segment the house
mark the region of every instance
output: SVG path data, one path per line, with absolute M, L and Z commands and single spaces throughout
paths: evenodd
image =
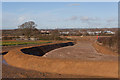
M 103 33 L 101 32 L 103 31 L 97 31 L 94 33 L 99 34 Z
M 25 36 L 19 36 L 19 37 L 18 41 L 20 38 L 20 40 L 24 40 L 25 38 Z
M 41 32 L 40 30 L 41 34 L 48 34 L 49 36 L 50 32 L 51 31 L 45 30 L 41 30 Z
M 67 31 L 65 32 L 61 32 L 59 33 L 64 35 L 65 34 L 69 34 L 69 32 Z
M 31 37 L 30 40 L 34 40 L 32 41 L 37 40 L 38 40 L 38 38 Z
M 109 31 L 105 31 L 102 33 L 109 34 L 115 34 L 115 32 Z
M 95 35 L 95 32 L 89 31 L 86 32 L 90 35 Z
M 18 40 L 38 40 L 38 38 L 30 37 L 32 38 L 27 38 L 24 36 L 19 36 L 19 39 L 15 39 Z

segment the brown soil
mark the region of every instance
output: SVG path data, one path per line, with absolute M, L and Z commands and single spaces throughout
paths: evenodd
M 59 48 L 51 51 L 45 54 L 44 57 L 52 58 L 56 58 L 69 59 L 78 59 L 84 61 L 117 61 L 117 56 L 111 55 L 110 56 L 108 52 L 107 54 L 107 50 L 106 50 L 106 54 L 101 53 L 96 51 L 96 50 L 93 46 L 91 42 L 85 41 L 78 41 L 75 45 L 66 47 Z M 101 49 L 104 49 L 105 52 L 105 49 L 103 48 Z M 114 52 L 113 54 L 115 54 Z
M 3 62 L 2 65 L 2 78 L 78 78 L 87 77 L 83 75 L 82 76 L 78 75 L 69 75 L 61 74 L 53 73 L 41 72 L 33 70 L 28 70 L 19 68 L 4 64 Z M 13 49 L 16 48 L 26 47 L 31 46 L 38 46 L 34 44 L 31 45 L 24 45 L 10 46 L 3 46 L 2 49 L 2 54 L 4 52 L 8 52 Z M 58 40 L 57 42 L 54 43 L 58 43 Z M 59 43 L 62 42 L 60 41 L 59 41 Z
M 84 41 L 84 44 L 83 42 L 79 42 L 74 48 L 68 47 L 66 47 L 58 49 L 51 51 L 50 50 L 50 54 L 51 52 L 55 53 L 53 56 L 57 56 L 53 58 L 47 57 L 49 58 L 35 56 L 26 54 L 24 54 L 19 50 L 23 49 L 23 47 L 21 48 L 10 49 L 10 50 L 4 57 L 8 64 L 9 64 L 15 67 L 12 67 L 4 65 L 3 66 L 3 76 L 6 77 L 28 77 L 34 78 L 33 77 L 47 77 L 45 78 L 52 77 L 56 78 L 61 77 L 70 77 L 68 78 L 75 77 L 80 77 L 78 78 L 85 77 L 92 77 L 113 78 L 118 78 L 118 65 L 117 58 L 116 60 L 114 55 L 105 54 L 107 55 L 101 55 L 104 57 L 100 60 L 96 60 L 99 58 L 93 58 L 99 55 L 98 54 L 92 46 L 90 42 L 90 45 L 87 38 L 87 42 L 82 39 L 77 40 L 79 41 Z M 73 58 L 62 58 L 57 55 L 56 55 L 55 51 L 57 52 L 58 51 L 61 55 L 63 52 L 64 56 L 68 50 L 70 52 L 75 51 L 70 57 L 72 57 Z M 71 56 L 76 54 L 74 53 L 77 51 L 79 51 L 76 53 L 83 51 L 84 56 L 79 56 L 80 58 L 84 58 L 84 59 L 76 59 Z M 89 58 L 85 58 L 86 55 Z M 84 46 L 79 46 L 79 44 L 82 45 Z M 90 40 L 94 42 L 93 40 L 92 39 Z M 24 48 L 28 48 L 30 47 L 26 47 Z M 15 70 L 15 72 L 12 71 Z M 80 51 L 77 50 L 79 50 L 80 48 Z M 104 58 L 107 57 L 109 58 Z M 91 52 L 91 56 L 90 54 Z M 90 47 L 87 47 L 88 46 Z M 86 47 L 88 48 L 85 48 Z M 87 59 L 89 60 L 86 60 Z M 105 60 L 102 60 L 103 59 Z M 110 60 L 111 59 L 113 60 Z M 18 68 L 15 68 L 16 67 Z M 44 76 L 43 75 L 44 73 Z
M 42 72 L 31 70 L 27 70 L 23 69 L 10 66 L 3 64 L 2 65 L 2 78 L 56 78 L 54 77 L 59 78 L 76 78 L 87 77 L 83 75 L 82 76 L 78 75 L 66 75 L 64 74 L 65 75 L 61 74 L 52 73 Z
M 94 48 L 95 46 L 96 51 L 103 54 L 114 55 L 118 56 L 118 53 L 117 53 L 110 49 L 106 47 L 101 45 L 98 43 L 93 43 Z

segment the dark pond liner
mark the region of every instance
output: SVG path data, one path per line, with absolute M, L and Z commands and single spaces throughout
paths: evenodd
M 40 46 L 36 47 L 28 48 L 21 49 L 22 52 L 26 54 L 38 56 L 42 56 L 46 54 L 48 52 L 55 49 L 68 46 L 73 46 L 75 44 L 72 42 L 69 42 L 65 43 L 61 43 L 48 45 Z

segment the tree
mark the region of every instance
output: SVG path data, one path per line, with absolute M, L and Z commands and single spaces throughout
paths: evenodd
M 34 32 L 38 30 L 36 28 L 37 24 L 36 26 L 35 22 L 31 21 L 30 21 L 23 23 L 23 24 L 18 26 L 18 29 L 20 29 L 23 36 L 24 36 L 29 39 L 31 36 L 35 35 Z
M 59 34 L 60 36 L 59 31 L 60 30 L 56 29 L 54 30 L 53 30 L 51 34 L 52 34 L 53 40 L 57 40 L 55 39 L 59 38 Z

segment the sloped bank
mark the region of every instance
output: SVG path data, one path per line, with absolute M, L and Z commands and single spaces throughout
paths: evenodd
M 98 42 L 94 42 L 96 43 L 93 43 L 93 47 L 95 48 L 97 52 L 104 54 L 113 55 L 118 56 L 118 54 L 119 53 L 115 52 L 109 48 L 105 46 L 101 45 L 102 44 Z
M 60 43 L 56 44 L 46 45 L 34 47 L 21 49 L 22 52 L 26 54 L 39 56 L 43 56 L 45 54 L 50 51 L 61 47 L 72 46 L 75 44 L 72 42 L 68 42 L 66 43 Z
M 95 77 L 102 77 L 117 78 L 118 76 L 118 64 L 117 62 L 109 61 L 105 62 L 104 60 L 104 62 L 96 61 L 87 61 L 73 60 L 57 59 L 48 58 L 36 56 L 25 54 L 20 50 L 26 49 L 30 49 L 33 47 L 24 47 L 22 48 L 18 48 L 11 50 L 5 55 L 4 54 L 4 58 L 8 64 L 15 67 L 22 68 L 28 70 L 34 70 L 42 72 L 48 72 L 52 73 L 67 74 L 78 75 L 92 77 L 92 76 Z M 41 45 L 44 46 L 48 46 L 46 45 Z M 53 45 L 52 43 L 51 45 Z M 40 47 L 39 45 L 38 47 Z

